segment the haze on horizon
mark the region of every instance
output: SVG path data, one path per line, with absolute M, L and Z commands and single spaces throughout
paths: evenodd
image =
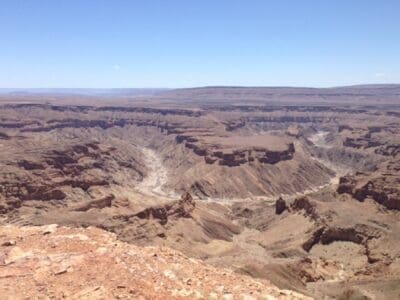
M 394 0 L 372 1 L 348 1 L 340 0 L 330 3 L 315 0 L 299 1 L 291 0 L 279 1 L 210 1 L 125 1 L 39 1 L 28 0 L 24 1 L 3 1 L 0 13 L 0 32 L 2 39 L 0 50 L 0 88 L 151 88 L 155 87 L 168 88 L 204 86 L 295 86 L 326 87 L 359 84 L 400 82 L 400 21 L 398 17 L 400 2 Z

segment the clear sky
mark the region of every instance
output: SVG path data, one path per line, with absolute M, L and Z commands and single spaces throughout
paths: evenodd
M 214 85 L 284 86 L 332 86 L 365 83 L 400 83 L 400 0 L 187 0 L 0 0 L 0 87 L 16 88 L 21 87 L 180 87 Z

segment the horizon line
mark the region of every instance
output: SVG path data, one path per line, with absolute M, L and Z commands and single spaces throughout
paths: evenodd
M 349 87 L 377 86 L 387 86 L 400 85 L 400 83 L 362 83 L 358 84 L 350 84 L 330 86 L 287 85 L 222 85 L 200 85 L 196 86 L 174 87 L 113 87 L 0 87 L 0 90 L 63 90 L 61 89 L 70 90 L 124 90 L 128 89 L 145 90 L 164 90 L 185 89 L 208 88 L 299 88 L 322 89 L 327 89 Z

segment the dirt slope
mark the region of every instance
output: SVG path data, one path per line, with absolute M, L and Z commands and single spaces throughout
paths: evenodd
M 310 299 L 295 292 L 280 290 L 267 281 L 253 279 L 247 276 L 238 275 L 228 270 L 211 267 L 197 260 L 191 259 L 176 251 L 163 247 L 139 247 L 118 241 L 114 235 L 96 228 L 76 229 L 49 225 L 41 227 L 22 227 L 8 226 L 0 227 L 0 293 L 2 299 L 40 299 L 48 297 L 52 299 L 181 299 L 185 298 L 200 299 L 276 299 Z

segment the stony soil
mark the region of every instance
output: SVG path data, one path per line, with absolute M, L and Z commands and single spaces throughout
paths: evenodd
M 49 225 L 40 227 L 26 227 L 4 226 L 0 227 L 0 291 L 2 299 L 180 299 L 184 298 L 205 299 L 310 299 L 298 293 L 278 289 L 266 280 L 256 280 L 246 276 L 235 274 L 231 270 L 214 268 L 198 260 L 189 258 L 178 252 L 164 247 L 139 247 L 118 241 L 115 235 L 95 228 L 77 229 Z

